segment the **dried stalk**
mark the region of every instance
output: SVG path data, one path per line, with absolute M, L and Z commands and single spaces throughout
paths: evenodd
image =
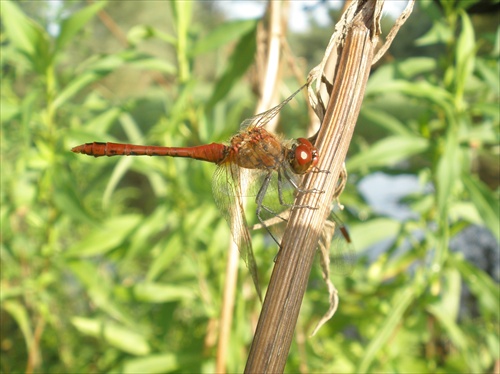
M 331 95 L 316 143 L 321 156 L 319 168 L 323 172 L 311 173 L 305 179 L 305 189 L 317 188 L 325 193 L 299 193 L 295 205 L 313 207 L 317 209 L 302 208 L 293 210 L 283 238 L 281 247 L 271 279 L 245 370 L 248 373 L 283 372 L 301 304 L 305 291 L 320 234 L 327 217 L 359 112 L 366 85 L 379 32 L 377 21 L 380 17 L 382 1 L 367 1 L 357 8 L 347 10 L 355 15 L 350 23 L 345 26 L 345 35 L 341 40 L 344 44 L 335 46 L 340 59 L 333 72 L 335 78 Z

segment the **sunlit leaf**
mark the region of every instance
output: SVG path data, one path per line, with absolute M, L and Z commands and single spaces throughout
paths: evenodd
M 195 298 L 192 288 L 183 287 L 165 284 L 155 283 L 138 283 L 133 290 L 133 294 L 136 299 L 143 302 L 156 303 L 160 303 Z
M 78 317 L 72 317 L 72 324 L 82 333 L 86 335 L 91 336 L 97 339 L 102 339 L 109 344 L 125 352 L 135 355 L 147 355 L 150 351 L 150 347 L 145 337 L 138 333 L 122 326 L 109 322 L 104 322 L 94 319 Z
M 141 222 L 141 217 L 138 215 L 122 215 L 124 216 L 115 217 L 108 219 L 99 227 L 98 227 L 85 238 L 71 247 L 69 249 L 65 254 L 68 257 L 85 257 L 103 254 L 115 248 L 125 240 L 137 226 Z
M 153 355 L 142 358 L 130 359 L 125 362 L 124 367 L 122 372 L 125 374 L 148 373 L 161 373 L 172 372 L 176 371 L 181 368 L 178 358 L 175 354 L 166 353 L 159 355 Z
M 69 17 L 64 20 L 61 24 L 61 28 L 58 36 L 56 39 L 56 51 L 63 49 L 66 45 L 72 41 L 75 36 L 89 21 L 93 17 L 101 10 L 106 6 L 107 2 L 105 1 L 99 1 L 84 8 L 74 13 Z
M 197 43 L 193 48 L 190 53 L 194 56 L 218 49 L 223 46 L 234 40 L 237 40 L 246 34 L 250 33 L 257 26 L 257 20 L 237 20 L 239 21 L 226 22 L 220 25 L 216 28 L 208 35 Z
M 227 68 L 219 79 L 208 103 L 206 107 L 212 107 L 227 94 L 241 77 L 248 69 L 252 63 L 254 52 L 255 54 L 256 43 L 255 39 L 256 33 L 256 28 L 240 39 L 240 40 L 229 59 Z
M 411 136 L 391 136 L 383 139 L 373 145 L 368 149 L 348 159 L 346 165 L 347 169 L 353 172 L 363 168 L 369 168 L 379 166 L 393 166 L 398 162 L 404 161 L 408 157 L 422 153 L 428 148 L 429 144 L 428 139 Z

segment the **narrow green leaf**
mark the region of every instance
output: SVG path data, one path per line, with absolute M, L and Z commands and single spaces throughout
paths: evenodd
M 391 336 L 401 323 L 404 314 L 410 304 L 416 297 L 415 288 L 410 284 L 394 295 L 391 304 L 390 312 L 380 326 L 373 340 L 371 340 L 362 357 L 363 357 L 356 371 L 358 373 L 367 373 L 377 353 L 384 347 Z
M 109 129 L 112 125 L 118 118 L 122 112 L 122 108 L 113 107 L 94 117 L 87 122 L 86 122 L 84 126 L 86 131 L 94 134 L 94 136 L 101 134 L 106 134 Z
M 140 42 L 151 38 L 156 37 L 163 41 L 174 46 L 177 44 L 177 39 L 169 34 L 161 31 L 154 27 L 147 25 L 138 25 L 131 28 L 127 34 L 127 40 L 130 45 L 134 46 Z
M 189 80 L 190 73 L 189 62 L 189 54 L 190 46 L 188 46 L 189 39 L 189 31 L 191 26 L 192 8 L 193 5 L 191 1 L 184 1 L 174 0 L 172 3 L 176 20 L 177 40 L 177 53 L 179 72 L 179 79 L 181 82 L 185 82 Z
M 192 288 L 175 286 L 157 283 L 141 283 L 134 286 L 133 293 L 136 299 L 143 302 L 154 303 L 160 303 L 190 299 L 196 298 Z
M 120 181 L 130 168 L 134 160 L 130 157 L 120 158 L 115 167 L 106 186 L 105 190 L 103 194 L 102 202 L 105 209 L 109 206 L 111 199 L 113 193 Z
M 67 262 L 68 266 L 74 274 L 81 282 L 96 309 L 100 309 L 106 313 L 112 318 L 129 326 L 135 326 L 136 322 L 132 317 L 128 315 L 122 304 L 117 304 L 115 300 L 112 285 L 106 277 L 102 275 L 102 271 L 92 262 L 84 260 L 75 260 Z
M 437 22 L 433 22 L 430 30 L 416 40 L 415 43 L 416 46 L 426 46 L 438 44 L 442 43 L 447 45 L 454 37 L 451 29 L 443 20 Z
M 451 318 L 450 317 L 445 310 L 441 309 L 439 305 L 430 305 L 426 308 L 431 314 L 435 316 L 440 323 L 443 328 L 447 331 L 448 335 L 451 339 L 456 347 L 460 350 L 464 350 L 467 346 L 467 342 L 464 334 L 461 330 L 457 324 L 455 319 Z
M 442 217 L 448 217 L 448 201 L 452 195 L 453 189 L 458 178 L 460 165 L 459 152 L 458 136 L 455 125 L 449 124 L 443 151 L 437 165 L 436 176 L 437 200 L 439 216 Z
M 150 266 L 146 277 L 147 281 L 152 281 L 158 278 L 171 264 L 174 260 L 176 258 L 180 255 L 183 250 L 182 241 L 181 236 L 175 233 L 168 238 L 168 242 L 160 252 L 158 256 L 156 256 Z
M 466 12 L 462 11 L 461 13 L 462 27 L 460 34 L 457 41 L 456 52 L 456 73 L 455 77 L 456 87 L 456 94 L 459 101 L 457 104 L 462 105 L 461 101 L 463 97 L 466 85 L 469 81 L 474 69 L 475 57 L 475 38 L 472 24 Z
M 135 68 L 142 69 L 159 72 L 172 75 L 177 73 L 177 67 L 172 64 L 168 62 L 161 59 L 155 58 L 143 58 L 145 59 L 138 60 L 130 63 L 130 67 L 131 66 Z
M 72 217 L 76 221 L 80 221 L 85 222 L 88 224 L 93 224 L 94 222 L 92 218 L 81 204 L 81 199 L 76 195 L 75 191 L 67 186 L 60 186 L 57 193 L 54 196 L 54 202 L 57 207 L 65 214 L 69 217 Z
M 350 158 L 346 164 L 347 169 L 351 171 L 357 171 L 363 168 L 367 168 L 379 166 L 393 166 L 397 163 L 406 159 L 411 156 L 419 154 L 425 151 L 429 145 L 429 141 L 425 138 L 414 136 L 392 136 L 383 139 L 362 152 Z
M 17 5 L 11 1 L 2 1 L 1 6 L 2 22 L 5 29 L 10 38 L 10 40 L 19 50 L 24 52 L 26 55 L 33 56 L 36 50 L 36 44 L 42 31 L 40 27 L 33 21 L 29 18 L 25 16 L 23 12 L 19 9 Z
M 149 373 L 163 373 L 179 371 L 181 365 L 178 360 L 176 355 L 167 353 L 165 354 L 148 356 L 143 358 L 139 358 L 128 360 L 125 362 L 122 373 L 126 374 Z
M 56 110 L 84 88 L 91 83 L 103 77 L 105 75 L 93 72 L 92 72 L 90 73 L 86 73 L 78 77 L 72 81 L 69 85 L 64 88 L 54 100 L 53 105 L 54 110 Z
M 45 30 L 37 23 L 24 15 L 20 9 L 12 1 L 1 1 L 2 17 L 2 22 L 10 41 L 22 55 L 26 57 L 30 64 L 32 69 L 39 74 L 44 75 L 47 73 L 47 68 L 52 64 L 53 54 L 49 36 Z
M 74 37 L 85 25 L 89 20 L 93 17 L 102 9 L 107 5 L 107 1 L 99 1 L 80 10 L 74 13 L 69 17 L 62 22 L 60 32 L 56 40 L 56 51 L 62 50 L 66 45 L 72 41 Z
M 467 173 L 462 173 L 461 179 L 468 191 L 471 199 L 479 213 L 484 223 L 490 230 L 497 240 L 500 241 L 500 205 L 498 200 L 490 190 L 480 181 Z
M 256 47 L 256 29 L 254 29 L 239 40 L 238 44 L 229 59 L 228 65 L 225 71 L 218 81 L 212 94 L 207 104 L 207 108 L 211 108 L 228 93 L 241 77 L 253 63 L 253 58 Z
M 375 124 L 381 128 L 386 129 L 390 134 L 394 135 L 398 135 L 402 136 L 407 137 L 413 136 L 413 132 L 404 124 L 395 117 L 391 115 L 386 112 L 373 107 L 364 107 L 361 111 L 360 116 Z
M 483 271 L 459 256 L 455 255 L 456 256 L 450 256 L 451 266 L 455 267 L 459 270 L 462 277 L 474 296 L 476 297 L 480 308 L 483 313 L 491 314 L 497 321 L 500 317 L 500 309 L 498 308 L 500 297 L 500 287 L 488 274 Z
M 129 50 L 114 55 L 104 56 L 100 56 L 85 67 L 83 73 L 79 75 L 64 88 L 55 99 L 53 103 L 54 110 L 56 110 L 84 88 L 90 84 L 104 77 L 114 71 L 128 62 L 137 62 L 144 58 L 144 56 L 133 51 L 127 51 Z
M 103 254 L 115 248 L 125 240 L 137 226 L 141 222 L 142 217 L 138 215 L 125 215 L 115 218 L 111 218 L 105 221 L 101 226 L 97 228 L 81 241 L 74 245 L 65 253 L 66 257 L 88 257 Z
M 145 337 L 125 327 L 112 323 L 108 323 L 93 319 L 78 317 L 73 317 L 71 320 L 72 324 L 82 333 L 86 335 L 91 336 L 98 339 L 102 338 L 111 345 L 125 352 L 135 355 L 147 355 L 150 351 L 149 345 Z
M 451 112 L 451 103 L 453 103 L 453 97 L 449 91 L 425 81 L 413 82 L 402 80 L 394 80 L 384 84 L 370 86 L 370 92 L 373 96 L 379 93 L 390 93 L 399 92 L 410 97 L 429 100 L 437 106 Z
M 2 302 L 1 306 L 3 310 L 10 314 L 13 319 L 15 320 L 19 327 L 22 332 L 26 345 L 27 351 L 30 352 L 33 341 L 33 336 L 31 324 L 29 317 L 28 311 L 26 310 L 25 306 L 18 302 L 14 300 L 8 300 Z
M 225 45 L 234 40 L 238 39 L 251 32 L 256 28 L 257 20 L 237 20 L 239 21 L 225 22 L 216 28 L 208 35 L 204 38 L 199 40 L 197 44 L 192 49 L 190 52 L 191 56 L 195 57 L 195 56 L 215 50 Z
M 360 251 L 385 239 L 395 238 L 401 227 L 401 223 L 396 220 L 388 218 L 377 218 L 355 225 L 351 225 L 349 228 L 355 249 Z

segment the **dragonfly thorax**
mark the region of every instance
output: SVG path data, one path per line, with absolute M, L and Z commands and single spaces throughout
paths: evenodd
M 278 169 L 285 160 L 284 148 L 279 140 L 273 135 L 264 129 L 259 127 L 251 128 L 232 137 L 229 146 L 229 155 L 230 159 L 241 167 L 249 169 L 262 169 L 266 170 L 273 169 Z

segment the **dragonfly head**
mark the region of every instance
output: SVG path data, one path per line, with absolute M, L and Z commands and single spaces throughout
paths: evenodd
M 293 171 L 297 174 L 303 174 L 308 172 L 318 163 L 319 159 L 318 152 L 316 148 L 312 145 L 310 141 L 304 138 L 298 138 L 295 144 L 293 145 L 288 154 L 288 161 Z

